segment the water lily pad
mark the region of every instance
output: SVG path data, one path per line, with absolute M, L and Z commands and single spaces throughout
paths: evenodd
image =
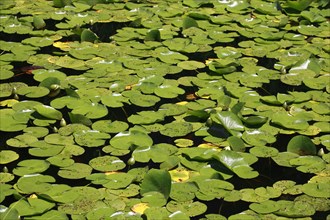
M 9 173 L 0 172 L 0 184 L 6 183 L 11 181 L 14 180 L 15 176 L 13 174 Z M 2 202 L 2 197 L 0 197 L 0 201 Z M 4 192 L 1 193 L 4 195 Z
M 145 176 L 142 182 L 140 192 L 142 196 L 143 196 L 148 193 L 153 192 L 158 192 L 162 194 L 166 200 L 168 199 L 170 194 L 171 188 L 171 177 L 168 171 L 164 170 L 161 170 L 151 169 Z
M 172 122 L 164 125 L 164 129 L 160 131 L 160 133 L 166 136 L 173 137 L 177 137 L 184 136 L 188 134 L 193 131 L 193 127 L 191 123 L 185 122 Z
M 160 98 L 156 96 L 152 95 L 145 95 L 139 92 L 139 91 L 133 90 L 135 91 L 126 91 L 122 93 L 124 96 L 128 97 L 130 102 L 135 105 L 143 107 L 149 107 L 153 106 L 158 102 L 160 101 Z
M 36 198 L 26 198 L 28 199 L 23 199 L 18 201 L 11 204 L 10 208 L 16 207 L 15 208 L 18 212 L 20 216 L 28 216 L 41 214 L 48 210 L 49 210 L 55 206 L 55 204 L 42 199 Z
M 274 155 L 272 158 L 278 165 L 286 167 L 292 167 L 291 163 L 290 165 L 290 160 L 295 158 L 299 157 L 299 155 L 294 153 L 288 152 L 282 152 L 278 153 L 275 157 Z
M 40 138 L 46 136 L 49 132 L 50 131 L 46 128 L 42 127 L 28 127 L 23 130 L 23 131 L 28 134 L 31 135 L 36 136 L 34 137 Z
M 110 144 L 115 148 L 125 150 L 132 148 L 134 149 L 136 147 L 141 146 L 148 147 L 152 145 L 153 141 L 151 137 L 147 134 L 143 132 L 135 130 L 131 130 L 133 131 L 127 131 L 121 132 L 116 135 L 110 140 Z
M 50 164 L 47 161 L 35 159 L 28 159 L 26 160 L 20 161 L 17 165 L 17 167 L 13 169 L 13 173 L 16 175 L 21 176 L 32 174 L 40 173 L 45 171 L 49 168 Z
M 257 171 L 253 171 L 253 170 L 245 160 L 239 153 L 232 151 L 221 151 L 213 156 L 213 157 L 224 165 L 229 169 L 239 176 L 239 177 L 249 179 L 249 178 L 253 178 L 259 175 Z
M 295 153 L 299 155 L 315 155 L 316 153 L 316 148 L 314 144 L 309 137 L 308 137 L 301 135 L 297 135 L 290 140 L 287 146 L 287 151 L 290 152 Z
M 151 146 L 142 146 L 138 147 L 133 151 L 132 156 L 136 161 L 141 162 L 147 162 L 151 160 L 156 163 L 158 163 L 166 161 L 170 155 L 176 152 L 177 150 L 173 145 L 162 143 L 163 144 L 158 144 Z
M 183 69 L 188 70 L 195 70 L 200 68 L 204 68 L 205 66 L 205 64 L 201 62 L 195 61 L 184 61 L 177 64 L 177 65 Z
M 92 124 L 92 128 L 101 132 L 110 133 L 117 133 L 122 132 L 126 130 L 127 130 L 128 126 L 129 125 L 125 122 L 121 121 L 99 120 Z
M 289 163 L 293 166 L 297 166 L 297 170 L 298 170 L 305 173 L 316 173 L 321 171 L 325 168 L 326 164 L 320 157 L 314 156 L 302 156 L 295 158 L 291 159 Z
M 92 169 L 89 165 L 81 163 L 75 163 L 71 165 L 66 167 L 62 167 L 58 172 L 58 175 L 63 178 L 68 179 L 80 179 L 85 177 L 91 174 L 92 170 Z
M 0 164 L 6 164 L 14 161 L 18 159 L 19 157 L 19 156 L 15 151 L 7 150 L 1 150 L 0 153 Z
M 253 203 L 249 205 L 249 208 L 254 211 L 258 213 L 263 214 L 272 213 L 279 210 L 280 208 L 280 207 L 276 202 L 271 200 L 269 200 L 259 203 Z
M 94 169 L 100 171 L 115 171 L 123 169 L 126 165 L 124 162 L 117 157 L 111 156 L 102 156 L 93 159 L 89 161 L 89 165 Z
M 311 204 L 302 202 L 300 201 L 294 202 L 292 201 L 281 200 L 277 201 L 277 203 L 280 207 L 280 208 L 278 211 L 274 212 L 274 214 L 282 216 L 292 217 L 295 218 L 311 216 L 315 213 L 315 209 L 314 208 Z
M 154 112 L 156 111 L 140 111 L 142 112 L 138 112 L 137 115 L 131 115 L 127 120 L 132 123 L 135 124 L 152 124 L 161 121 L 163 121 L 165 116 L 164 117 L 164 112 L 160 111 Z
M 0 119 L 2 123 L 0 125 L 0 129 L 1 131 L 10 132 L 19 131 L 25 129 L 27 126 L 26 121 L 27 123 L 28 119 L 23 121 L 21 120 L 17 120 L 13 117 L 15 113 L 12 109 L 1 109 L 0 112 Z
M 238 117 L 237 115 L 232 112 L 228 111 L 223 111 L 216 114 L 212 117 L 213 120 L 218 123 L 223 125 L 226 129 L 229 132 L 235 134 L 240 131 L 244 131 L 244 126 L 242 122 Z
M 85 62 L 81 60 L 75 59 L 68 56 L 62 56 L 64 57 L 55 58 L 54 63 L 55 61 L 55 64 L 61 67 L 67 68 L 80 70 L 81 69 L 85 69 Z
M 34 108 L 39 114 L 45 117 L 50 119 L 61 120 L 62 118 L 63 117 L 61 112 L 57 110 L 52 107 L 45 105 L 36 105 Z
M 167 203 L 166 207 L 170 212 L 174 213 L 180 211 L 191 217 L 197 216 L 202 214 L 207 210 L 207 206 L 205 204 L 198 201 L 196 202 L 189 201 L 185 202 L 181 202 L 171 201 L 168 203 Z
M 110 138 L 110 135 L 106 133 L 100 132 L 96 130 L 82 130 L 84 131 L 79 131 L 74 133 L 75 142 L 81 146 L 94 147 L 96 147 L 104 145 L 106 140 Z
M 121 189 L 125 188 L 129 185 L 131 184 L 134 179 L 134 176 L 130 174 L 126 173 L 109 173 L 106 175 L 106 179 L 107 183 L 103 184 L 103 186 L 109 189 Z
M 33 98 L 37 98 L 45 96 L 49 94 L 50 90 L 44 87 L 30 86 L 28 87 L 22 87 L 17 90 L 17 94 L 27 96 L 25 97 Z
M 273 157 L 277 155 L 279 151 L 276 148 L 263 146 L 258 146 L 260 147 L 254 147 L 250 149 L 250 153 L 251 153 L 256 156 L 259 157 Z
M 164 98 L 175 98 L 179 95 L 181 95 L 185 93 L 185 91 L 177 86 L 178 85 L 173 85 L 173 83 L 167 82 L 169 83 L 164 82 L 163 84 L 155 88 L 154 93 L 158 96 Z
M 18 179 L 16 186 L 20 191 L 21 192 L 25 194 L 38 193 L 46 192 L 46 191 L 50 190 L 50 189 L 52 185 L 50 184 L 55 182 L 55 178 L 52 177 L 52 176 L 36 174 L 37 175 L 27 175 L 22 177 Z
M 277 140 L 276 139 L 273 134 L 270 133 L 266 131 L 264 131 L 260 129 L 256 129 L 252 130 L 248 130 L 243 133 L 242 138 L 244 141 L 253 146 L 264 146 L 268 143 L 273 143 Z

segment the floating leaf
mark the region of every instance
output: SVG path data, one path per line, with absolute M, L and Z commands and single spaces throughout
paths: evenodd
M 161 130 L 160 133 L 166 136 L 173 137 L 177 137 L 184 136 L 188 134 L 193 131 L 193 127 L 191 123 L 185 122 L 172 122 L 164 125 L 164 129 Z
M 55 206 L 55 204 L 42 199 L 36 198 L 29 198 L 25 199 L 22 199 L 18 201 L 11 204 L 10 208 L 15 208 L 18 212 L 20 216 L 28 216 L 41 214 L 48 210 L 49 210 Z
M 74 133 L 75 142 L 81 146 L 94 147 L 96 147 L 104 145 L 106 140 L 110 138 L 110 135 L 106 133 L 104 133 L 94 130 L 82 130 L 84 131 L 79 131 Z
M 263 214 L 272 213 L 279 210 L 280 208 L 280 207 L 276 202 L 271 200 L 269 200 L 259 203 L 253 203 L 249 205 L 249 208 L 254 211 L 258 213 Z
M 84 29 L 82 32 L 80 37 L 82 42 L 85 41 L 92 42 L 92 43 L 96 41 L 97 39 L 98 41 L 98 38 L 96 34 L 89 29 Z
M 166 200 L 168 199 L 170 194 L 171 188 L 171 177 L 168 171 L 164 170 L 161 170 L 151 169 L 145 176 L 142 182 L 140 192 L 143 197 L 146 193 L 153 192 L 158 192 L 162 194 Z
M 233 151 L 222 151 L 212 156 L 240 177 L 248 179 L 251 178 L 258 176 L 258 172 L 253 170 L 241 155 Z
M 40 173 L 45 171 L 49 168 L 50 164 L 47 161 L 34 159 L 30 159 L 21 161 L 17 164 L 17 167 L 13 169 L 13 173 L 16 175 L 21 176 L 32 174 Z
M 139 146 L 148 147 L 152 145 L 153 141 L 149 135 L 143 132 L 135 130 L 131 130 L 133 131 L 127 131 L 121 132 L 116 135 L 110 140 L 110 144 L 115 148 L 124 150 L 137 147 Z
M 51 176 L 37 174 L 35 175 L 26 175 L 18 179 L 17 184 L 18 185 L 16 185 L 21 192 L 25 194 L 40 193 L 48 191 L 53 186 L 50 184 L 55 182 L 55 179 Z
M 202 214 L 207 210 L 207 206 L 203 203 L 196 201 L 198 202 L 190 202 L 192 201 L 182 202 L 170 201 L 166 206 L 167 209 L 171 212 L 175 213 L 179 211 L 182 212 L 191 217 L 197 216 Z
M 107 183 L 103 184 L 104 187 L 111 189 L 120 189 L 125 188 L 130 184 L 131 184 L 134 179 L 134 176 L 130 174 L 126 173 L 110 173 L 106 175 L 106 177 Z
M 81 163 L 75 163 L 71 165 L 66 167 L 62 167 L 58 172 L 58 175 L 63 178 L 68 179 L 79 179 L 84 178 L 92 173 L 92 169 L 89 165 Z
M 57 110 L 52 107 L 44 105 L 36 105 L 34 108 L 39 114 L 45 117 L 50 119 L 61 120 L 62 118 L 63 117 L 61 112 Z
M 6 164 L 14 161 L 18 159 L 19 157 L 19 156 L 16 152 L 9 150 L 1 150 L 0 153 L 0 164 Z
M 89 161 L 89 165 L 94 169 L 96 170 L 105 172 L 106 171 L 115 171 L 123 169 L 126 165 L 123 161 L 116 157 L 112 156 L 101 156 L 103 157 L 98 157 L 93 159 Z
M 290 152 L 295 153 L 299 155 L 316 155 L 316 148 L 314 144 L 309 137 L 308 137 L 301 135 L 297 135 L 290 140 L 287 146 L 287 151 Z
M 277 205 L 278 204 L 280 208 L 278 211 L 274 212 L 274 214 L 284 216 L 296 218 L 303 217 L 311 216 L 315 213 L 315 209 L 314 208 L 311 204 L 302 202 L 300 201 L 294 202 L 292 201 L 281 200 L 277 201 Z

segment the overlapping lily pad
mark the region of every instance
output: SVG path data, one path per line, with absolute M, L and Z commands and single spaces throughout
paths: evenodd
M 0 176 L 1 219 L 79 219 L 176 219 L 266 219 L 288 218 L 317 219 L 326 218 L 329 204 L 329 104 L 329 2 L 304 0 L 294 1 L 229 0 L 129 1 L 80 1 L 76 0 L 32 1 L 5 0 L 0 3 L 0 66 L 0 129 L 2 138 L 0 156 L 3 167 Z

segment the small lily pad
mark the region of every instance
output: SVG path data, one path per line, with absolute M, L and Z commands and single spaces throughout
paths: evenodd
M 254 211 L 258 213 L 263 214 L 272 213 L 279 210 L 280 208 L 280 207 L 276 202 L 271 200 L 269 200 L 259 203 L 253 203 L 249 205 L 249 208 Z
M 81 163 L 75 163 L 71 165 L 66 167 L 62 167 L 58 172 L 58 175 L 63 178 L 68 179 L 81 179 L 91 174 L 92 170 L 92 169 L 89 165 Z
M 133 131 L 127 131 L 121 132 L 116 135 L 110 140 L 110 144 L 115 148 L 123 150 L 126 150 L 131 148 L 135 148 L 139 146 L 141 146 L 148 147 L 152 145 L 153 141 L 151 137 L 147 134 L 143 132 L 135 130 L 131 130 Z
M 94 169 L 96 170 L 105 172 L 110 171 L 115 171 L 123 169 L 126 165 L 124 162 L 117 157 L 111 156 L 101 156 L 103 157 L 98 157 L 93 159 L 89 161 L 89 165 Z
M 18 159 L 19 157 L 19 156 L 15 151 L 7 150 L 1 150 L 0 153 L 0 164 L 6 164 L 14 161 Z
M 17 164 L 17 167 L 13 169 L 13 173 L 16 175 L 21 176 L 40 173 L 46 171 L 49 167 L 50 166 L 49 162 L 42 160 L 33 159 L 30 159 L 21 161 Z
M 193 127 L 191 123 L 185 122 L 172 122 L 164 125 L 164 129 L 161 130 L 160 133 L 166 136 L 173 137 L 179 137 L 184 136 L 188 134 L 193 131 Z

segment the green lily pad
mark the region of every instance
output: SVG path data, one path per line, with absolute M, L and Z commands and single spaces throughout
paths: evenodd
M 50 131 L 46 128 L 42 127 L 28 127 L 23 130 L 23 131 L 28 134 L 36 137 L 39 138 L 46 136 L 49 132 Z
M 21 120 L 16 120 L 14 117 L 15 112 L 11 109 L 1 109 L 0 112 L 0 118 L 1 122 L 0 126 L 0 130 L 6 132 L 13 132 L 22 130 L 26 128 L 27 126 L 26 121 L 27 123 L 28 119 L 23 121 Z
M 129 99 L 125 97 L 122 94 L 114 92 L 106 96 L 102 96 L 101 98 L 101 102 L 105 105 L 114 108 L 116 108 L 124 106 L 124 103 L 129 103 Z
M 177 65 L 183 69 L 188 70 L 194 70 L 202 68 L 206 67 L 205 66 L 205 64 L 201 62 L 195 61 L 191 61 L 192 60 L 188 61 L 183 61 L 177 64 Z
M 156 96 L 152 95 L 145 95 L 139 92 L 140 91 L 133 90 L 135 91 L 126 91 L 122 93 L 124 97 L 125 96 L 128 97 L 130 102 L 135 105 L 143 107 L 150 107 L 155 105 L 156 103 L 160 101 L 160 98 Z
M 160 207 L 164 206 L 167 202 L 167 201 L 162 193 L 155 191 L 150 191 L 152 192 L 148 192 L 143 195 L 143 198 L 141 198 L 141 202 L 150 204 L 148 205 L 150 206 L 156 206 Z
M 110 133 L 117 133 L 122 132 L 128 129 L 128 124 L 125 122 L 121 121 L 99 120 L 92 124 L 92 128 L 101 132 Z
M 251 153 L 256 156 L 259 157 L 273 157 L 277 155 L 279 151 L 275 148 L 274 147 L 258 146 L 259 147 L 254 147 L 250 149 L 250 153 Z
M 109 189 L 123 189 L 125 188 L 133 182 L 134 178 L 134 176 L 130 174 L 126 173 L 111 173 L 107 175 L 106 176 L 106 180 L 107 182 L 103 184 L 103 186 Z
M 140 111 L 142 112 L 138 112 L 137 115 L 132 115 L 126 119 L 133 124 L 152 124 L 158 122 L 163 121 L 165 116 L 164 117 L 164 112 L 160 111 L 154 112 L 156 111 Z
M 45 117 L 50 119 L 61 120 L 62 118 L 63 117 L 61 112 L 57 110 L 52 107 L 44 105 L 36 105 L 34 108 L 39 114 Z
M 55 64 L 61 67 L 73 69 L 79 70 L 87 68 L 85 66 L 85 62 L 81 60 L 75 59 L 68 56 L 62 56 L 64 57 L 55 58 Z
M 253 170 L 245 160 L 239 153 L 232 151 L 222 151 L 212 156 L 240 177 L 246 179 L 257 177 L 259 175 L 257 171 L 253 171 Z
M 319 198 L 328 198 L 330 197 L 329 188 L 329 184 L 327 183 L 307 183 L 303 185 L 301 189 L 304 193 L 310 196 L 316 197 Z
M 80 145 L 81 146 L 93 147 L 97 147 L 101 146 L 105 144 L 106 140 L 110 138 L 110 135 L 106 133 L 100 132 L 96 130 L 82 130 L 84 131 L 79 131 L 74 133 L 73 135 L 76 143 Z
M 299 155 L 316 155 L 316 148 L 314 144 L 309 137 L 308 137 L 301 135 L 297 135 L 290 140 L 287 146 L 287 151 L 290 152 L 295 153 Z
M 48 95 L 50 91 L 49 90 L 48 88 L 42 87 L 32 86 L 28 86 L 30 87 L 21 87 L 17 90 L 17 94 L 27 96 L 25 97 L 32 98 L 39 98 Z
M 281 200 L 277 201 L 277 203 L 280 207 L 281 208 L 277 211 L 273 213 L 277 215 L 284 216 L 294 218 L 304 217 L 311 216 L 315 213 L 315 209 L 314 208 L 311 204 L 302 202 L 300 201 L 294 202 L 292 201 Z
M 85 177 L 90 175 L 92 171 L 92 169 L 89 165 L 81 163 L 75 163 L 71 165 L 66 167 L 62 167 L 58 172 L 58 175 L 63 178 L 68 179 L 80 179 L 85 178 Z
M 164 125 L 164 129 L 163 129 L 159 132 L 163 135 L 171 137 L 179 137 L 184 136 L 188 134 L 193 131 L 193 127 L 191 123 L 185 122 L 174 122 L 176 121 L 169 123 Z
M 264 131 L 260 129 L 256 129 L 252 130 L 246 130 L 242 135 L 242 139 L 249 144 L 253 146 L 264 146 L 268 143 L 273 143 L 277 140 L 276 139 L 273 134 L 270 133 L 266 131 Z
M 40 173 L 45 171 L 49 168 L 50 164 L 47 161 L 34 159 L 29 159 L 21 161 L 17 164 L 17 167 L 13 169 L 13 173 L 16 175 L 21 176 Z
M 185 202 L 181 202 L 171 201 L 168 203 L 167 203 L 166 207 L 170 212 L 175 213 L 179 211 L 184 213 L 190 217 L 191 217 L 197 216 L 202 214 L 207 211 L 207 207 L 205 204 L 198 201 L 196 202 L 189 201 Z
M 55 206 L 55 204 L 42 199 L 36 198 L 26 198 L 28 199 L 23 199 L 18 201 L 11 204 L 10 208 L 16 207 L 15 208 L 20 216 L 28 216 L 41 214 L 49 210 Z
M 142 181 L 140 193 L 143 196 L 148 193 L 153 192 L 158 192 L 162 194 L 166 200 L 168 199 L 170 194 L 171 188 L 171 177 L 168 171 L 164 170 L 160 170 L 152 169 L 148 171 L 148 172 L 144 177 L 143 181 Z
M 269 200 L 259 203 L 253 203 L 249 205 L 249 208 L 254 211 L 258 213 L 263 214 L 272 213 L 279 210 L 280 208 L 280 207 L 276 202 L 271 200 Z
M 24 176 L 18 179 L 16 186 L 19 190 L 20 192 L 25 194 L 38 193 L 46 192 L 46 191 L 50 190 L 50 189 L 52 185 L 50 184 L 55 182 L 55 180 L 52 176 L 36 174 L 34 175 L 30 175 Z
M 291 159 L 289 163 L 293 166 L 297 166 L 297 170 L 298 170 L 305 173 L 316 173 L 321 171 L 326 168 L 326 164 L 324 160 L 317 156 L 302 156 L 295 158 Z
M 15 176 L 13 174 L 9 173 L 0 172 L 0 184 L 6 183 L 11 181 L 14 180 Z M 0 201 L 2 202 L 1 198 L 0 196 Z
M 286 167 L 292 167 L 291 163 L 290 165 L 290 160 L 295 158 L 299 157 L 299 155 L 294 153 L 288 152 L 282 152 L 278 153 L 275 157 L 274 155 L 272 158 L 278 165 Z
M 309 203 L 314 207 L 316 211 L 322 211 L 324 212 L 329 211 L 329 200 L 325 198 L 314 197 L 306 195 L 301 195 L 296 198 L 295 197 L 295 201 L 299 201 Z
M 138 147 L 133 151 L 132 156 L 136 161 L 141 162 L 147 162 L 151 160 L 156 163 L 158 163 L 163 162 L 167 160 L 171 154 L 175 153 L 177 150 L 173 145 L 162 143 L 163 144 L 158 144 L 151 146 L 142 146 Z
M 194 184 L 189 182 L 186 182 L 182 183 L 172 183 L 170 195 L 170 197 L 176 201 L 180 202 L 189 201 L 195 198 L 195 192 L 199 191 L 198 190 L 197 186 Z
M 242 122 L 238 117 L 237 115 L 232 112 L 226 111 L 222 111 L 213 116 L 212 119 L 216 122 L 223 125 L 226 129 L 229 132 L 235 134 L 240 131 L 244 131 L 244 126 Z
M 147 134 L 143 132 L 136 130 L 130 130 L 132 131 L 127 131 L 121 132 L 114 136 L 110 141 L 110 145 L 111 145 L 115 148 L 123 150 L 125 150 L 133 148 L 133 149 L 139 146 L 148 147 L 152 145 L 153 141 L 151 137 Z
M 165 82 L 161 85 L 155 88 L 154 93 L 158 96 L 164 98 L 175 98 L 179 95 L 181 95 L 185 93 L 185 91 L 184 90 L 180 88 L 176 85 L 170 81 L 166 82 Z
M 94 169 L 100 171 L 106 172 L 107 171 L 116 171 L 125 168 L 126 164 L 121 160 L 117 157 L 111 156 L 102 156 L 93 159 L 89 161 L 89 165 Z
M 18 159 L 19 157 L 19 153 L 18 155 L 15 151 L 7 150 L 1 150 L 0 153 L 0 164 L 6 164 L 14 161 Z

